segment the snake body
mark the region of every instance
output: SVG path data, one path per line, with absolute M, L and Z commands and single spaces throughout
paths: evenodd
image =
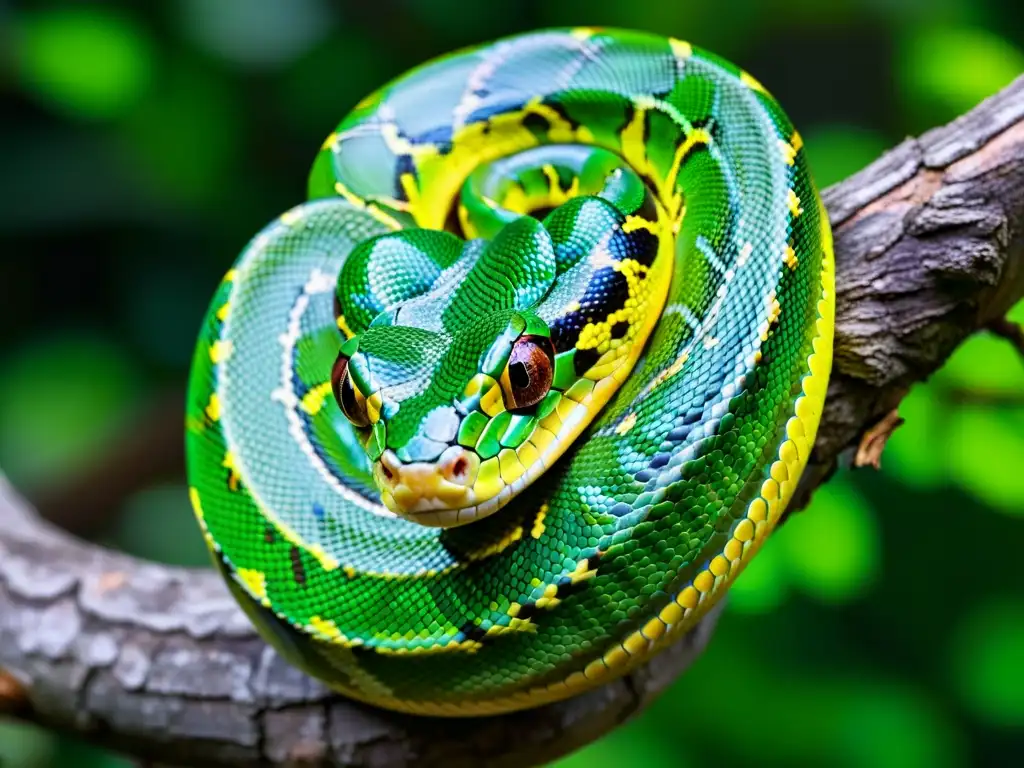
M 215 293 L 193 358 L 186 426 L 191 501 L 215 563 L 252 621 L 285 658 L 349 697 L 392 709 L 428 715 L 486 715 L 553 702 L 623 674 L 688 630 L 720 596 L 774 528 L 809 457 L 827 389 L 833 334 L 833 266 L 829 223 L 807 168 L 802 142 L 777 103 L 754 78 L 721 58 L 678 40 L 625 31 L 573 28 L 517 36 L 443 57 L 405 74 L 358 104 L 324 143 L 309 177 L 308 200 L 278 218 L 249 243 Z

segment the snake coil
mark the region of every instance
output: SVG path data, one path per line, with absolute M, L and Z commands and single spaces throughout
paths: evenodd
M 576 28 L 521 35 L 444 57 L 412 70 L 358 104 L 323 144 L 311 171 L 307 201 L 279 217 L 251 241 L 217 289 L 198 341 L 191 374 L 186 430 L 191 502 L 217 566 L 254 624 L 285 658 L 348 696 L 388 708 L 433 716 L 499 713 L 558 700 L 624 673 L 688 630 L 725 590 L 778 522 L 808 459 L 825 398 L 832 351 L 833 267 L 829 223 L 807 168 L 801 140 L 774 99 L 746 71 L 686 43 L 634 32 Z

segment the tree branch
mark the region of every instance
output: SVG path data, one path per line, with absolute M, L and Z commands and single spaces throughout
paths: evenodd
M 71 731 L 137 755 L 185 765 L 312 765 L 401 766 L 522 765 L 546 762 L 600 736 L 640 710 L 698 656 L 711 634 L 717 611 L 686 638 L 633 675 L 566 702 L 523 713 L 459 721 L 397 716 L 342 700 L 279 660 L 255 635 L 215 574 L 150 564 L 77 541 L 38 519 L 4 482 L 0 481 L 0 712 L 16 712 L 43 725 Z M 1024 293 L 1024 86 L 1023 78 L 953 123 L 901 144 L 864 170 L 824 193 L 835 231 L 837 254 L 837 322 L 834 372 L 821 430 L 794 509 L 842 462 L 849 461 L 863 436 L 896 408 L 911 386 L 927 378 L 969 334 L 996 323 Z
M 1013 322 L 1007 318 L 997 318 L 988 326 L 988 330 L 992 333 L 1008 341 L 1024 359 L 1024 326 Z

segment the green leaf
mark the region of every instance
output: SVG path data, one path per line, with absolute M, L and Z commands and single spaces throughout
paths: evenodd
M 556 762 L 549 764 L 551 768 L 617 768 L 623 766 L 672 766 L 676 768 L 683 768 L 694 763 L 687 757 L 685 749 L 661 729 L 657 721 L 650 718 L 640 718 L 614 730 L 596 742 Z
M 91 119 L 114 118 L 132 108 L 149 87 L 152 76 L 154 54 L 150 40 L 131 19 L 108 8 L 90 6 L 59 8 L 24 16 L 16 37 L 15 54 L 19 72 L 24 85 L 42 100 L 70 116 Z
M 74 766 L 74 768 L 133 768 L 139 764 L 125 757 L 119 756 L 100 747 L 94 746 L 69 736 L 65 736 L 57 740 L 58 749 L 50 765 L 53 768 L 60 766 Z
M 792 583 L 806 593 L 824 602 L 846 602 L 856 599 L 873 583 L 879 568 L 879 535 L 873 511 L 848 481 L 837 478 L 818 489 L 808 510 L 790 518 L 775 535 Z
M 130 158 L 162 198 L 216 207 L 230 196 L 240 194 L 231 187 L 239 185 L 239 178 L 229 178 L 243 151 L 244 128 L 237 102 L 238 94 L 226 78 L 186 57 L 175 60 L 169 74 L 124 124 L 124 136 Z
M 1024 366 L 1019 355 L 1008 341 L 991 333 L 982 331 L 969 338 L 958 347 L 934 377 L 934 381 L 946 386 L 1019 392 L 1024 390 Z
M 833 713 L 837 735 L 833 747 L 837 765 L 853 768 L 932 768 L 962 765 L 963 744 L 959 743 L 957 731 L 951 728 L 931 699 L 910 689 L 882 682 L 859 690 L 853 688 Z
M 761 549 L 750 561 L 729 589 L 728 610 L 746 614 L 766 614 L 778 608 L 787 598 L 789 590 L 788 574 L 783 559 L 784 554 L 772 535 L 764 544 Z
M 1014 515 L 1024 515 L 1024 474 L 1021 467 L 1021 458 L 1024 454 L 1024 418 L 1019 414 L 1005 414 L 996 409 L 978 406 L 954 410 L 949 417 L 949 426 L 944 446 L 947 453 L 947 469 L 950 475 L 976 497 L 994 507 Z
M 934 386 L 919 384 L 912 389 L 907 397 L 900 403 L 899 414 L 906 422 L 895 430 L 886 443 L 881 462 L 882 471 L 900 482 L 921 490 L 934 489 L 944 486 L 947 482 L 944 423 L 947 409 L 943 407 Z
M 654 721 L 659 726 L 652 737 L 682 743 L 701 765 L 737 766 L 834 766 L 838 768 L 880 768 L 893 767 L 952 768 L 963 764 L 964 746 L 955 725 L 925 692 L 853 661 L 842 634 L 801 620 L 801 611 L 785 610 L 778 620 L 724 616 L 705 654 L 653 704 L 640 722 Z M 594 765 L 634 765 L 634 760 L 620 763 L 601 762 Z M 675 765 L 672 759 L 656 765 Z M 601 751 L 590 751 L 600 759 Z
M 950 400 L 954 391 L 1009 397 L 1024 390 L 1024 364 L 1015 349 L 1005 340 L 983 330 L 960 345 L 927 385 L 917 385 L 900 405 L 900 414 L 906 421 L 888 440 L 882 463 L 883 470 L 899 481 L 919 488 L 936 489 L 955 481 L 986 503 L 1017 513 L 1024 505 L 1024 477 L 1014 469 L 1014 457 L 1024 449 L 1024 412 L 1019 408 L 982 404 L 971 406 Z M 1020 302 L 1009 314 L 1010 319 L 1024 318 L 1024 302 Z
M 57 738 L 52 734 L 36 726 L 14 722 L 0 721 L 0 766 L 22 768 L 45 768 L 53 764 Z
M 1008 728 L 1024 728 L 1024 686 L 1021 682 L 1021 663 L 1024 650 L 1024 603 L 1019 599 L 995 599 L 977 607 L 963 619 L 956 629 L 950 648 L 949 666 L 954 685 L 967 706 L 980 717 L 992 725 Z
M 1015 306 L 1011 308 L 1007 315 L 1008 319 L 1014 322 L 1024 324 L 1024 300 L 1018 302 Z
M 897 64 L 899 83 L 906 97 L 939 105 L 952 117 L 969 109 L 1013 80 L 1024 70 L 1024 54 L 1010 42 L 993 31 L 976 28 L 949 26 L 918 26 L 912 28 L 901 41 Z

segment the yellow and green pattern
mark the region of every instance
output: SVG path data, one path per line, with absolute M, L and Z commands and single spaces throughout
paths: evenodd
M 187 450 L 192 503 L 218 569 L 253 622 L 285 658 L 350 697 L 402 712 L 453 716 L 498 713 L 555 701 L 621 675 L 689 629 L 723 593 L 777 523 L 808 460 L 826 393 L 833 336 L 833 264 L 829 223 L 807 168 L 802 142 L 779 106 L 754 78 L 723 59 L 681 41 L 621 30 L 573 29 L 524 34 L 434 60 L 400 77 L 360 103 L 324 141 L 309 178 L 309 199 L 270 223 L 245 249 L 214 295 L 195 353 L 188 401 Z

